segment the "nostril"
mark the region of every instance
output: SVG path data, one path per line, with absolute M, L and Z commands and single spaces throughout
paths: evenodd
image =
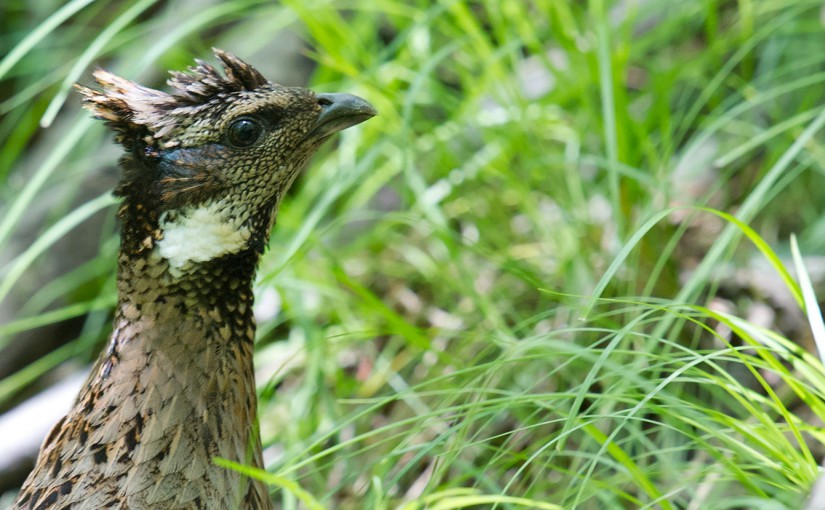
M 322 107 L 324 107 L 332 105 L 333 103 L 332 99 L 322 96 L 317 98 L 317 104 Z

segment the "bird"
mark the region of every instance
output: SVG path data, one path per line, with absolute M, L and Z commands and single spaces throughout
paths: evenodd
M 253 346 L 256 326 L 253 311 L 253 281 L 284 195 L 307 161 L 334 133 L 368 120 L 378 113 L 366 100 L 346 93 L 316 93 L 306 88 L 281 86 L 267 80 L 258 70 L 229 52 L 212 48 L 222 70 L 199 58 L 186 71 L 170 71 L 169 92 L 149 88 L 99 68 L 93 74 L 97 88 L 75 85 L 87 110 L 115 131 L 115 141 L 125 148 L 119 163 L 122 173 L 113 194 L 121 198 L 117 211 L 121 241 L 117 259 L 117 299 L 112 332 L 70 411 L 55 425 L 42 444 L 35 466 L 12 504 L 12 510 L 181 509 L 241 509 L 264 510 L 275 508 L 264 483 L 214 463 L 216 457 L 263 469 L 262 444 L 257 425 L 257 401 L 253 367 Z

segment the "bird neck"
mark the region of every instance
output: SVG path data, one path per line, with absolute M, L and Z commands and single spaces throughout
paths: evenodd
M 133 447 L 131 461 L 151 475 L 153 486 L 165 487 L 168 498 L 180 498 L 180 487 L 187 486 L 193 494 L 226 500 L 227 507 L 268 508 L 266 486 L 213 464 L 213 457 L 222 457 L 242 464 L 263 467 L 260 436 L 257 427 L 257 401 L 252 357 L 255 328 L 252 285 L 259 255 L 251 250 L 203 263 L 185 274 L 176 276 L 170 273 L 168 260 L 158 257 L 157 250 L 147 249 L 135 254 L 130 247 L 134 245 L 125 238 L 118 260 L 118 302 L 112 335 L 94 370 L 86 394 L 87 405 L 93 403 L 94 411 L 86 418 L 106 429 L 121 432 L 99 439 L 121 443 L 120 449 Z M 130 429 L 136 429 L 132 443 L 119 439 Z M 181 499 L 166 499 L 173 506 L 183 506 Z M 255 500 L 260 504 L 243 504 Z
M 252 250 L 199 265 L 196 269 L 177 279 L 169 273 L 168 262 L 149 249 L 135 253 L 126 238 L 119 256 L 118 299 L 113 332 L 108 345 L 99 358 L 86 385 L 56 438 L 48 440 L 43 451 L 62 460 L 62 466 L 74 459 L 89 459 L 83 464 L 74 465 L 57 476 L 86 481 L 91 486 L 117 486 L 130 508 L 199 508 L 208 501 L 206 508 L 241 508 L 266 510 L 273 508 L 264 484 L 214 464 L 215 456 L 255 467 L 263 467 L 260 436 L 257 427 L 257 402 L 252 359 L 255 328 L 252 286 L 258 255 Z

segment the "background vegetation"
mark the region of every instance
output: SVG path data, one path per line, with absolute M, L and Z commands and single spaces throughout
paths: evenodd
M 821 2 L 798 0 L 658 0 L 566 2 L 551 0 L 369 0 L 24 2 L 8 0 L 0 16 L 0 301 L 0 346 L 30 352 L 55 331 L 71 340 L 40 358 L 16 363 L 0 382 L 0 409 L 20 401 L 55 370 L 90 362 L 109 333 L 117 243 L 109 190 L 116 179 L 116 150 L 104 128 L 80 111 L 70 86 L 97 65 L 160 87 L 165 69 L 181 69 L 216 46 L 230 50 L 265 70 L 275 80 L 310 83 L 316 90 L 357 92 L 377 106 L 381 116 L 343 135 L 314 161 L 282 209 L 258 283 L 261 424 L 274 496 L 283 508 L 421 509 L 484 508 L 660 508 L 664 509 L 799 508 L 818 472 L 824 442 L 825 375 L 810 332 L 822 330 L 814 289 L 822 276 L 825 222 L 825 144 L 825 43 Z M 301 60 L 271 59 L 296 39 Z

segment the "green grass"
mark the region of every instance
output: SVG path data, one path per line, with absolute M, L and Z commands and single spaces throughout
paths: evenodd
M 261 65 L 266 48 L 282 29 L 299 34 L 316 65 L 310 85 L 317 90 L 355 92 L 375 104 L 381 116 L 345 133 L 317 157 L 284 206 L 260 273 L 258 375 L 261 391 L 261 430 L 271 458 L 265 474 L 281 507 L 362 509 L 553 508 L 797 509 L 817 476 L 825 439 L 825 372 L 810 338 L 822 342 L 822 321 L 815 295 L 822 281 L 804 267 L 823 251 L 825 145 L 825 54 L 819 3 L 799 0 L 725 2 L 713 0 L 626 2 L 355 0 L 188 2 L 74 2 L 64 4 L 6 2 L 0 25 L 0 115 L 0 299 L 18 299 L 19 313 L 0 327 L 0 347 L 24 331 L 73 317 L 85 320 L 77 341 L 0 382 L 0 406 L 7 406 L 49 369 L 94 358 L 109 330 L 115 251 L 110 220 L 91 237 L 96 258 L 26 292 L 27 277 L 50 267 L 62 240 L 101 209 L 114 214 L 107 194 L 84 195 L 83 176 L 113 164 L 118 155 L 104 129 L 81 112 L 69 86 L 96 64 L 158 86 L 164 69 L 181 69 L 217 45 Z M 43 222 L 32 226 L 29 215 L 49 204 Z

